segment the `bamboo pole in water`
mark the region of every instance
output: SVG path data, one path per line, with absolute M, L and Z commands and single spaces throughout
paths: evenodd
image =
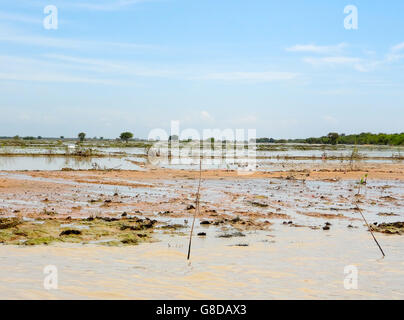
M 380 250 L 383 256 L 384 258 L 385 256 L 385 254 L 383 250 L 377 240 L 373 233 L 371 228 L 364 216 L 362 211 L 356 203 L 356 207 L 357 209 L 360 213 L 368 228 L 373 238 Z
M 371 234 L 373 238 L 380 250 L 383 256 L 384 258 L 385 256 L 385 254 L 383 250 L 377 240 L 374 234 L 363 213 L 361 209 L 359 208 L 358 203 L 355 203 L 356 207 L 356 208 L 360 213 L 363 219 Z M 359 183 L 359 187 L 357 195 L 359 195 L 361 190 L 361 186 L 367 184 L 367 180 L 368 176 L 367 173 L 364 178 L 363 177 Z
M 195 204 L 195 209 L 194 213 L 193 220 L 190 233 L 188 250 L 187 259 L 188 261 L 190 258 L 191 248 L 192 238 L 195 222 L 196 216 L 199 215 L 200 211 L 200 190 L 201 186 L 202 166 L 202 157 L 200 157 L 199 174 L 199 179 L 196 197 Z

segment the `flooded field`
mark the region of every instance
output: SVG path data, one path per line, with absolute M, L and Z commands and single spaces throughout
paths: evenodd
M 380 255 L 365 231 L 348 231 L 335 229 L 328 233 L 303 229 L 286 230 L 280 225 L 270 232 L 254 232 L 241 239 L 219 239 L 213 236 L 195 238 L 191 263 L 186 262 L 187 236 L 161 236 L 161 242 L 124 248 L 89 245 L 84 246 L 78 245 L 23 247 L 0 246 L 0 298 L 8 299 L 168 299 L 253 299 L 404 299 L 404 267 L 402 239 L 385 235 L 378 236 L 388 256 L 380 260 Z M 43 286 L 44 275 L 43 270 L 47 264 L 58 267 L 58 290 L 45 290 Z M 359 277 L 357 290 L 344 290 L 344 268 L 348 265 L 357 265 Z M 241 242 L 249 246 L 236 246 Z
M 101 169 L 111 169 L 134 170 L 142 169 L 139 166 L 133 163 L 128 159 L 113 157 L 75 157 L 53 156 L 40 156 L 42 155 L 32 156 L 19 155 L 17 156 L 0 156 L 0 170 L 14 171 L 19 170 L 61 170 L 65 168 L 76 170 Z
M 151 166 L 140 148 L 129 150 L 110 150 L 91 157 L 23 153 L 0 156 L 0 299 L 91 299 L 96 298 L 119 299 L 376 299 L 404 299 L 404 226 L 399 223 L 404 221 L 404 163 L 397 157 L 398 149 L 360 150 L 364 157 L 347 159 L 352 150 L 335 150 L 346 155 L 333 155 L 331 151 L 302 150 L 288 151 L 288 158 L 277 151 L 257 151 L 257 170 L 247 175 L 237 175 L 237 165 L 221 164 L 214 166 L 202 165 L 201 211 L 197 218 L 193 237 L 191 261 L 186 260 L 190 229 L 195 211 L 195 200 L 198 181 L 198 165 Z M 44 289 L 44 266 L 56 266 L 58 271 L 58 290 Z M 344 287 L 346 266 L 355 266 L 358 271 L 358 289 L 348 290 Z M 359 212 L 364 214 L 386 255 L 384 259 Z
M 53 170 L 72 169 L 76 170 L 105 169 L 139 170 L 145 167 L 167 168 L 174 169 L 199 170 L 199 159 L 190 157 L 163 157 L 154 163 L 149 163 L 147 147 L 129 147 L 85 146 L 78 148 L 74 145 L 67 144 L 59 147 L 33 146 L 28 147 L 12 146 L 6 146 L 0 147 L 0 170 Z M 296 170 L 309 169 L 314 166 L 322 168 L 348 166 L 353 167 L 368 163 L 404 163 L 404 148 L 400 147 L 372 146 L 347 146 L 293 145 L 268 144 L 255 146 L 253 155 L 255 169 L 262 171 Z M 224 169 L 233 170 L 238 168 L 240 164 L 250 159 L 244 154 L 239 158 L 236 151 L 229 149 L 222 149 L 218 151 L 214 150 L 203 151 L 202 168 L 219 170 Z

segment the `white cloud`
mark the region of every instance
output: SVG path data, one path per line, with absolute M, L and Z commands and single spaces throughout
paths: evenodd
M 118 79 L 110 80 L 107 76 L 103 78 L 99 76 L 91 76 L 91 74 L 87 72 L 79 72 L 70 66 L 65 64 L 56 63 L 46 60 L 8 56 L 0 56 L 0 80 L 37 82 L 58 83 L 80 83 L 118 85 L 126 83 Z
M 347 44 L 343 43 L 341 43 L 337 45 L 327 46 L 320 46 L 312 44 L 301 45 L 297 45 L 287 48 L 286 50 L 290 52 L 305 52 L 321 54 L 325 54 L 338 53 L 342 51 L 346 46 L 347 48 Z
M 17 22 L 29 23 L 40 24 L 42 23 L 42 19 L 33 18 L 29 16 L 20 14 L 9 13 L 5 12 L 0 12 L 0 20 L 5 20 Z
M 46 54 L 38 58 L 30 58 L 10 56 L 0 56 L 0 80 L 6 80 L 23 81 L 56 82 L 97 83 L 101 84 L 132 85 L 138 83 L 138 77 L 192 80 L 247 81 L 263 82 L 270 81 L 281 81 L 294 79 L 298 74 L 283 72 L 238 72 L 212 73 L 204 74 L 200 68 L 193 69 L 188 66 L 167 67 L 159 65 L 153 65 L 149 66 L 144 64 L 135 63 L 131 61 L 119 61 L 77 57 L 57 54 Z M 202 116 L 209 120 L 208 114 L 204 112 Z
M 176 70 L 177 71 L 167 70 L 162 67 L 154 69 L 138 65 L 131 62 L 119 61 L 111 61 L 99 59 L 85 58 L 75 57 L 63 55 L 48 54 L 43 56 L 45 57 L 54 60 L 63 62 L 68 63 L 72 66 L 79 69 L 97 72 L 106 73 L 126 75 L 148 77 L 154 77 L 169 78 L 178 77 L 180 73 Z
M 368 72 L 374 70 L 378 67 L 389 63 L 393 63 L 398 61 L 404 59 L 404 53 L 400 52 L 404 49 L 404 42 L 391 47 L 388 53 L 384 55 L 384 57 L 380 59 L 375 59 L 376 52 L 368 50 L 364 51 L 365 57 L 354 57 L 339 55 L 335 55 L 319 57 L 307 57 L 303 58 L 303 61 L 314 66 L 328 66 L 334 67 L 340 65 L 350 66 L 355 70 L 361 72 Z M 290 51 L 320 53 L 325 53 L 331 47 L 325 47 L 308 45 L 306 46 L 296 46 L 288 49 Z M 341 44 L 333 48 L 339 47 L 343 48 L 346 44 Z
M 404 42 L 396 45 L 391 48 L 389 53 L 387 54 L 386 55 L 383 62 L 391 63 L 394 62 L 404 59 L 404 53 L 402 52 L 404 48 Z
M 337 56 L 333 56 L 331 57 L 314 58 L 312 57 L 304 58 L 303 61 L 314 66 L 325 66 L 332 67 L 339 66 L 343 65 L 352 67 L 356 70 L 360 72 L 368 72 L 376 66 L 373 62 L 363 60 L 363 59 L 355 57 Z
M 209 80 L 214 80 L 237 81 L 256 81 L 261 82 L 278 81 L 291 80 L 295 79 L 298 75 L 297 73 L 285 72 L 224 72 L 222 73 L 210 73 L 200 77 L 200 79 Z
M 121 0 L 105 1 L 101 1 L 95 0 L 97 1 L 92 1 L 73 3 L 74 2 L 63 3 L 62 5 L 66 7 L 71 7 L 80 9 L 84 9 L 98 11 L 113 11 L 123 9 L 136 4 L 148 1 L 151 1 L 149 0 Z
M 59 8 L 68 9 L 84 9 L 98 11 L 113 11 L 123 9 L 139 3 L 145 2 L 156 1 L 154 0 L 83 0 L 85 1 L 77 0 L 54 0 L 50 2 Z M 18 2 L 25 7 L 29 6 L 42 7 L 44 6 L 44 0 L 21 0 L 13 1 Z
M 362 59 L 353 57 L 337 56 L 332 56 L 332 57 L 312 58 L 313 57 L 303 59 L 304 62 L 314 65 L 326 64 L 330 65 L 341 64 L 351 64 L 360 62 L 361 60 Z
M 360 64 L 354 66 L 359 71 L 368 71 L 373 70 L 379 66 L 385 65 L 390 63 L 394 63 L 404 59 L 404 53 L 400 51 L 404 50 L 404 42 L 396 45 L 390 48 L 390 50 L 387 54 L 386 53 L 382 59 L 377 59 L 367 60 Z
M 32 45 L 46 47 L 78 49 L 82 50 L 102 48 L 103 50 L 124 49 L 133 49 L 137 50 L 142 49 L 155 49 L 155 47 L 148 45 L 129 43 L 116 42 L 102 41 L 78 40 L 66 38 L 59 38 L 39 36 L 13 35 L 2 33 L 0 35 L 0 42 L 8 42 L 32 46 Z
M 8 73 L 0 73 L 0 80 L 20 81 L 39 82 L 67 83 L 77 83 L 100 84 L 106 84 L 108 85 L 117 84 L 117 82 L 107 80 L 103 79 L 96 79 L 85 77 L 78 77 L 67 75 L 63 75 L 55 73 L 26 73 L 22 74 Z
M 206 111 L 201 111 L 201 118 L 204 120 L 212 121 L 213 119 L 213 117 Z
M 98 72 L 147 77 L 175 78 L 179 79 L 196 80 L 201 80 L 246 81 L 253 81 L 264 82 L 271 81 L 292 80 L 299 75 L 295 73 L 285 72 L 234 72 L 212 73 L 204 74 L 199 70 L 192 70 L 188 67 L 183 68 L 179 67 L 166 69 L 163 65 L 157 68 L 149 68 L 128 62 L 103 60 L 99 59 L 93 59 L 67 56 L 63 55 L 47 54 L 45 57 L 55 60 L 66 62 L 86 69 Z
M 401 43 L 396 45 L 391 48 L 391 51 L 394 52 L 398 52 L 404 49 L 404 42 Z
M 191 81 L 203 79 L 208 80 L 233 80 L 264 81 L 287 80 L 292 79 L 297 75 L 289 73 L 280 73 L 232 72 L 217 74 L 204 74 L 200 68 L 193 69 L 186 65 L 173 67 L 171 66 L 151 65 L 151 66 L 130 61 L 120 61 L 86 58 L 54 54 L 46 54 L 38 58 L 32 58 L 9 56 L 0 56 L 0 80 L 26 81 L 47 82 L 66 82 L 104 84 L 127 85 L 135 85 L 140 84 L 139 77 L 170 79 L 179 79 Z M 204 112 L 202 115 L 207 119 L 210 117 Z

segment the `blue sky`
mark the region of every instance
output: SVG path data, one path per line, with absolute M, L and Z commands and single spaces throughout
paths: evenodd
M 374 132 L 403 132 L 404 118 L 404 2 L 400 0 L 382 1 L 260 0 L 55 0 L 2 0 L 0 10 L 0 135 L 76 136 L 78 132 L 85 131 L 90 136 L 116 137 L 125 129 L 134 132 L 136 137 L 146 137 L 151 130 L 157 128 L 169 129 L 171 120 L 179 120 L 181 128 L 210 129 L 256 129 L 258 137 L 292 138 L 324 135 L 333 130 L 341 133 Z M 58 30 L 48 30 L 43 27 L 44 7 L 51 4 L 58 8 Z M 345 30 L 344 25 L 344 7 L 350 3 L 358 8 L 358 30 Z

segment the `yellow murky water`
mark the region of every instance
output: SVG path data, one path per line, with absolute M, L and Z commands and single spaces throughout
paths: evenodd
M 315 231 L 304 228 L 280 228 L 274 231 L 253 233 L 243 238 L 220 239 L 213 236 L 205 239 L 194 238 L 191 264 L 186 261 L 187 237 L 179 236 L 161 236 L 161 242 L 133 247 L 76 246 L 24 247 L 0 246 L 0 299 L 319 299 L 404 299 L 404 237 L 377 235 L 388 257 L 382 260 L 380 252 L 366 231 L 338 229 L 327 232 Z M 43 270 L 46 265 L 55 265 L 58 270 L 58 290 L 45 290 L 43 283 L 45 276 Z M 355 265 L 358 269 L 358 290 L 348 290 L 344 289 L 344 268 L 348 265 Z M 250 245 L 247 247 L 231 246 L 240 243 Z

